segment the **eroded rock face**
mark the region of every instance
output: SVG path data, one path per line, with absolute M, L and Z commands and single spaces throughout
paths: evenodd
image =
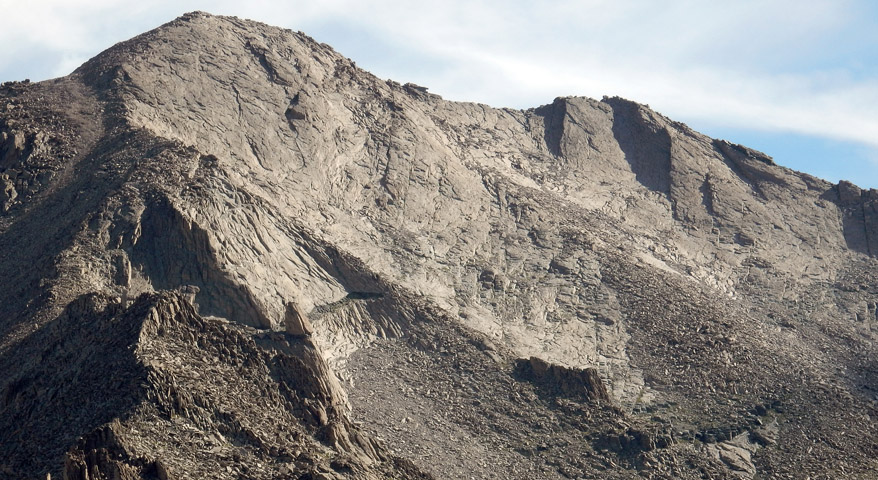
M 392 457 L 376 442 L 357 430 L 345 416 L 345 397 L 313 343 L 281 332 L 258 332 L 236 324 L 200 318 L 190 303 L 177 293 L 143 294 L 128 307 L 98 295 L 86 295 L 71 303 L 59 319 L 22 348 L 35 350 L 46 362 L 19 368 L 19 377 L 4 389 L 5 436 L 18 436 L 22 443 L 6 457 L 6 474 L 15 475 L 36 467 L 55 473 L 63 456 L 64 478 L 141 478 L 164 474 L 169 478 L 184 476 L 272 478 L 293 472 L 334 475 L 333 462 L 345 462 L 363 479 L 394 470 Z M 64 415 L 49 414 L 53 409 L 66 411 Z M 49 441 L 29 440 L 29 434 Z M 68 377 L 71 372 L 79 372 L 72 382 Z M 35 460 L 51 463 L 34 465 Z
M 827 198 L 837 203 L 842 211 L 842 218 L 844 235 L 848 248 L 872 256 L 878 255 L 878 193 L 875 189 L 863 190 L 849 182 L 841 181 L 832 192 L 827 192 Z
M 380 80 L 306 35 L 251 22 L 195 12 L 112 48 L 61 80 L 0 87 L 0 237 L 2 292 L 0 303 L 0 412 L 2 420 L 0 474 L 15 478 L 44 476 L 140 478 L 429 478 L 564 478 L 647 475 L 675 478 L 826 475 L 841 471 L 868 478 L 877 472 L 876 459 L 874 345 L 877 330 L 875 195 L 845 182 L 837 186 L 775 165 L 766 154 L 700 134 L 633 101 L 562 97 L 543 107 L 521 111 L 445 101 L 421 86 Z M 70 422 L 51 413 L 72 408 Z M 771 442 L 757 439 L 772 424 Z
M 301 311 L 301 307 L 292 302 L 286 304 L 286 311 L 284 321 L 285 332 L 297 336 L 310 336 L 313 332 L 313 328 L 307 316 Z
M 516 362 L 516 373 L 528 380 L 539 384 L 548 394 L 572 397 L 588 401 L 611 402 L 610 397 L 596 369 L 592 368 L 582 370 L 578 369 L 570 369 L 548 363 L 536 357 L 532 357 L 527 360 L 521 359 Z

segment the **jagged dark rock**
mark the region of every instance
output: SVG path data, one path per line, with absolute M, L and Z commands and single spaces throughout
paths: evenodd
M 446 101 L 421 86 L 378 79 L 306 35 L 235 18 L 194 12 L 109 49 L 63 78 L 36 83 L 11 81 L 0 86 L 0 443 L 0 478 L 388 478 L 874 478 L 878 473 L 878 369 L 874 347 L 878 328 L 878 193 L 843 182 L 837 185 L 776 165 L 767 154 L 702 135 L 629 99 L 560 97 L 545 106 L 522 111 Z
M 592 368 L 580 369 L 572 369 L 557 365 L 552 365 L 535 356 L 528 359 L 521 359 L 516 362 L 516 373 L 525 379 L 537 383 L 549 394 L 569 396 L 587 401 L 595 401 L 610 402 L 610 397 L 596 369 Z

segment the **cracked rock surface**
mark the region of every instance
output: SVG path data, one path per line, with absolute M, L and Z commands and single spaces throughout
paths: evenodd
M 444 100 L 423 87 L 377 78 L 306 35 L 244 20 L 194 12 L 109 49 L 64 78 L 38 83 L 8 82 L 0 86 L 0 441 L 0 478 L 136 479 L 203 478 L 377 479 L 382 478 L 875 478 L 878 473 L 878 372 L 874 343 L 878 334 L 878 192 L 843 182 L 837 185 L 778 166 L 764 153 L 703 135 L 629 99 L 561 97 L 537 109 L 513 110 Z

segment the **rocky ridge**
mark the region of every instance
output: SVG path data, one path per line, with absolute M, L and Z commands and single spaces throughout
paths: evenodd
M 378 79 L 308 36 L 253 22 L 195 12 L 111 48 L 64 78 L 35 84 L 12 82 L 0 86 L 0 235 L 2 292 L 0 411 L 1 476 L 12 478 L 252 478 L 805 478 L 874 478 L 878 440 L 873 419 L 878 399 L 874 345 L 878 316 L 876 194 L 846 182 L 836 185 L 775 165 L 766 154 L 702 135 L 628 99 L 564 98 L 525 112 L 443 100 L 422 87 Z

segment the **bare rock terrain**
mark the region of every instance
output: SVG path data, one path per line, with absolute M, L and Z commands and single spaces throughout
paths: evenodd
M 249 21 L 194 12 L 107 50 L 63 78 L 38 83 L 8 82 L 0 86 L 0 334 L 0 478 L 133 479 L 209 478 L 250 479 L 876 478 L 878 471 L 878 367 L 874 341 L 878 338 L 878 192 L 826 181 L 776 165 L 767 154 L 704 135 L 626 98 L 560 97 L 538 109 L 512 110 L 444 100 L 423 87 L 379 79 L 306 35 Z

